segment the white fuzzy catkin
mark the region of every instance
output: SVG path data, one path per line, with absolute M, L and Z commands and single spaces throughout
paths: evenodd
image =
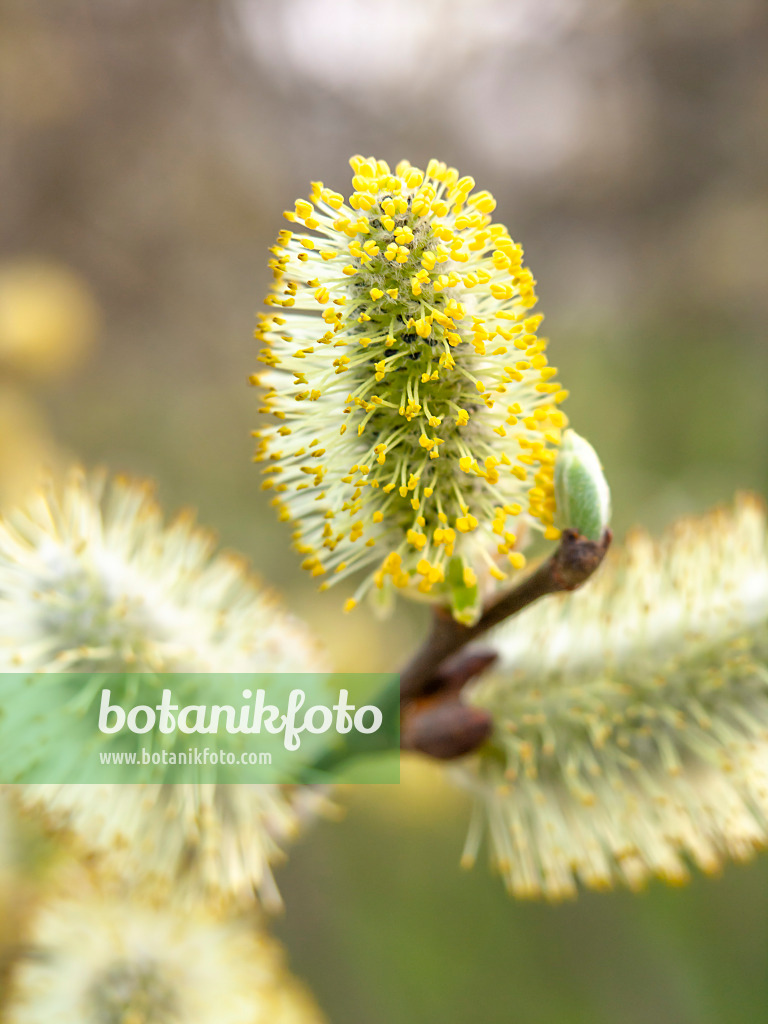
M 304 625 L 290 616 L 237 556 L 215 553 L 214 535 L 197 527 L 188 512 L 167 525 L 148 485 L 74 471 L 64 486 L 48 485 L 0 521 L 0 665 L 5 672 L 295 672 L 324 670 L 324 656 Z M 282 848 L 323 800 L 315 788 L 272 785 L 214 786 L 186 785 L 45 785 L 9 787 L 23 806 L 36 810 L 51 827 L 68 829 L 83 852 L 98 854 L 107 868 L 119 873 L 225 896 L 245 897 L 257 890 L 268 904 L 280 903 L 269 865 L 282 857 Z
M 635 889 L 655 874 L 675 883 L 686 880 L 690 863 L 712 873 L 728 858 L 744 859 L 768 842 L 768 538 L 764 506 L 756 499 L 742 496 L 733 508 L 675 524 L 657 543 L 640 531 L 630 536 L 623 550 L 613 551 L 595 577 L 577 592 L 545 598 L 500 627 L 492 637 L 501 660 L 491 676 L 475 685 L 469 699 L 492 712 L 497 727 L 489 746 L 458 770 L 460 778 L 477 794 L 477 803 L 464 862 L 473 863 L 487 822 L 492 858 L 515 896 L 559 899 L 576 894 L 578 883 L 601 889 L 620 882 Z
M 12 982 L 5 1024 L 163 1024 L 321 1024 L 323 1018 L 307 994 L 289 975 L 276 942 L 243 921 L 222 922 L 199 906 L 183 911 L 173 904 L 149 903 L 140 892 L 115 890 L 77 876 L 68 880 L 68 892 L 47 899 L 38 909 Z

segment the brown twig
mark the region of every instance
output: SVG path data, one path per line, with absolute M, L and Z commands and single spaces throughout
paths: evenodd
M 403 713 L 403 746 L 443 759 L 460 756 L 479 746 L 490 734 L 493 722 L 460 702 L 460 691 L 464 684 L 481 673 L 495 658 L 494 653 L 464 652 L 460 657 L 453 657 L 467 644 L 540 598 L 549 594 L 577 589 L 592 575 L 602 562 L 612 539 L 612 531 L 606 530 L 600 543 L 591 541 L 572 530 L 566 530 L 556 551 L 519 585 L 488 605 L 475 626 L 467 627 L 455 621 L 447 610 L 439 608 L 435 611 L 430 635 L 401 673 L 401 706 Z

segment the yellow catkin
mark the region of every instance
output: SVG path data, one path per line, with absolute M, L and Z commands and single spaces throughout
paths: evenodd
M 545 339 L 539 338 L 534 279 L 506 228 L 492 220 L 494 198 L 444 163 L 432 160 L 424 171 L 402 160 L 393 171 L 385 161 L 357 155 L 351 159 L 353 192 L 346 200 L 319 183 L 287 214 L 292 229 L 281 233 L 273 250 L 274 285 L 256 334 L 263 347 L 262 408 L 277 421 L 259 430 L 256 458 L 264 463 L 279 515 L 294 524 L 296 545 L 309 572 L 339 579 L 358 573 L 355 604 L 369 588 L 393 587 L 451 605 L 458 589 L 486 591 L 525 565 L 525 557 L 511 541 L 500 555 L 495 509 L 515 505 L 530 526 L 555 539 L 552 466 L 566 418 L 558 406 L 566 395 L 547 360 Z M 448 523 L 453 537 L 449 544 L 434 538 Z M 288 427 L 293 445 L 289 449 L 278 431 Z

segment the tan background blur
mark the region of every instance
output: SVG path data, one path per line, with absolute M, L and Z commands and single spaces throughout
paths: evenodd
M 364 612 L 340 621 L 340 594 L 320 595 L 303 579 L 249 462 L 257 404 L 245 381 L 255 368 L 254 315 L 268 286 L 265 251 L 282 224 L 280 213 L 317 178 L 343 192 L 352 152 L 424 165 L 432 155 L 453 164 L 497 196 L 497 216 L 523 244 L 536 277 L 553 359 L 572 395 L 566 407 L 574 426 L 597 446 L 613 487 L 617 533 L 640 521 L 657 530 L 678 514 L 701 511 L 743 487 L 768 492 L 768 7 L 763 0 L 99 0 L 0 0 L 0 502 L 21 494 L 41 463 L 76 458 L 156 478 L 165 505 L 194 504 L 227 544 L 241 549 L 321 631 L 345 668 L 391 669 L 415 640 L 422 620 L 406 614 L 379 628 Z M 297 970 L 312 984 L 334 1024 L 464 1024 L 738 1024 L 768 1017 L 768 857 L 676 892 L 655 885 L 645 896 L 590 894 L 562 908 L 512 903 L 481 867 L 468 876 L 457 871 L 467 809 L 434 772 L 409 763 L 403 787 L 357 791 L 344 824 L 319 826 L 298 848 L 281 876 L 289 911 L 279 927 Z

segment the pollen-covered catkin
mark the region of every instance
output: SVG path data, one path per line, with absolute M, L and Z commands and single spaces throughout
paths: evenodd
M 567 397 L 545 355 L 546 341 L 537 336 L 535 282 L 518 244 L 490 216 L 496 204 L 489 192 L 474 190 L 474 180 L 433 159 L 424 173 L 403 160 L 392 173 L 386 162 L 357 156 L 351 159 L 353 194 L 347 199 L 316 181 L 309 196 L 285 214 L 294 229 L 282 231 L 272 252 L 273 288 L 257 332 L 266 369 L 252 378 L 265 389 L 261 411 L 271 419 L 255 433 L 266 482 L 281 519 L 291 522 L 304 567 L 321 580 L 321 588 L 357 572 L 362 579 L 347 609 L 369 590 L 397 590 L 450 605 L 456 618 L 469 623 L 478 616 L 482 594 L 526 564 L 523 548 L 532 526 L 555 540 L 553 477 L 556 447 L 567 420 L 558 405 Z

